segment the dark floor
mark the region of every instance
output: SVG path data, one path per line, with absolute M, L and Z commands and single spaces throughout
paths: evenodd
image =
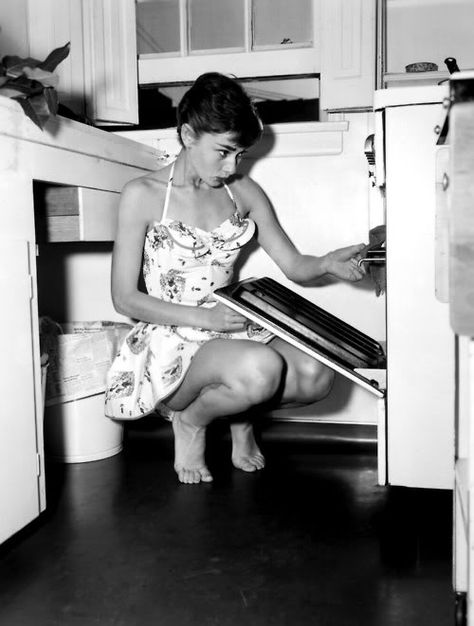
M 214 483 L 195 486 L 179 485 L 172 469 L 172 443 L 167 426 L 158 432 L 129 434 L 124 452 L 110 459 L 89 463 L 48 466 L 48 512 L 0 549 L 0 625 L 5 626 L 69 626 L 98 624 L 108 626 L 402 626 L 444 626 L 453 624 L 453 597 L 451 585 L 451 493 L 377 487 L 374 448 L 369 444 L 361 446 L 304 439 L 264 436 L 267 469 L 252 476 L 230 468 L 228 438 L 216 429 L 209 447 L 220 450 L 209 460 L 216 477 Z

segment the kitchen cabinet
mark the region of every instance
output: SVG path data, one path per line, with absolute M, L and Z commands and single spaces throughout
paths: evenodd
M 83 0 L 83 24 L 86 114 L 96 125 L 121 124 L 138 124 L 138 89 L 135 4 L 134 0 Z
M 59 117 L 50 119 L 42 133 L 25 115 L 17 102 L 1 97 L 0 102 L 0 284 L 3 305 L 0 310 L 0 327 L 2 331 L 2 359 L 0 363 L 0 394 L 2 398 L 0 409 L 0 497 L 2 504 L 0 511 L 0 542 L 6 539 L 40 514 L 46 504 L 44 481 L 43 422 L 38 313 L 37 265 L 41 261 L 35 228 L 35 187 L 40 183 L 92 189 L 96 200 L 102 195 L 116 197 L 127 181 L 155 169 L 157 160 L 153 149 L 86 125 Z M 109 292 L 108 279 L 103 292 L 105 298 Z
M 376 2 L 371 0 L 321 0 L 320 29 L 321 42 L 320 89 L 320 110 L 331 111 L 353 109 L 371 110 L 376 82 Z
M 445 147 L 449 152 L 449 160 L 444 175 L 448 209 L 449 255 L 449 303 L 451 328 L 456 337 L 456 361 L 452 372 L 456 377 L 454 527 L 454 585 L 457 596 L 456 624 L 470 626 L 474 625 L 474 577 L 473 564 L 474 542 L 474 315 L 474 223 L 472 210 L 474 202 L 474 112 L 473 96 L 474 90 L 474 72 L 462 72 L 453 76 L 450 81 L 448 124 L 449 130 Z
M 234 25 L 226 43 L 216 36 L 209 24 L 209 20 L 191 21 L 192 14 L 185 0 L 175 0 L 173 13 L 169 2 L 138 2 L 139 61 L 139 84 L 144 85 L 189 82 L 205 71 L 231 72 L 238 77 L 264 77 L 320 75 L 321 109 L 330 111 L 351 109 L 371 110 L 375 86 L 376 30 L 376 0 L 301 0 L 296 3 L 278 3 L 258 0 L 227 4 L 219 5 L 221 12 L 229 11 L 225 23 Z M 208 25 L 197 37 L 193 36 L 193 26 L 199 27 L 204 22 Z M 157 17 L 166 12 L 167 28 L 160 24 Z M 196 11 L 206 11 L 206 2 L 196 3 Z M 158 23 L 160 30 L 152 34 L 153 22 Z M 150 14 L 148 7 L 153 7 L 154 14 Z M 220 37 L 222 28 L 216 32 Z M 235 40 L 236 32 L 241 34 Z
M 119 124 L 138 124 L 137 66 L 136 53 L 135 0 L 44 0 L 40 2 L 29 0 L 26 9 L 26 15 L 29 37 L 27 54 L 36 58 L 45 58 L 50 51 L 71 41 L 70 55 L 56 70 L 60 80 L 58 90 L 61 102 L 79 116 L 85 116 L 96 125 Z
M 35 417 L 40 415 L 42 398 L 37 381 L 39 374 L 39 358 L 33 322 L 37 314 L 37 300 L 31 266 L 34 249 L 34 245 L 19 233 L 18 239 L 0 240 L 0 288 L 2 292 L 4 305 L 1 315 L 2 335 L 2 361 L 0 368 L 2 375 L 2 402 L 0 418 L 1 429 L 0 446 L 0 491 L 2 502 L 0 513 L 0 542 L 31 521 L 45 508 L 45 484 L 44 461 L 41 448 L 37 443 L 42 440 L 42 422 Z M 2 184 L 1 196 L 3 205 L 5 188 Z

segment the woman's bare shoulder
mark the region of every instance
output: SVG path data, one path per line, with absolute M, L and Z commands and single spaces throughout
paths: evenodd
M 248 175 L 241 175 L 235 177 L 230 185 L 231 190 L 246 212 L 251 212 L 257 205 L 267 202 L 266 196 L 260 185 Z
M 165 198 L 168 179 L 165 171 L 159 170 L 158 171 L 147 174 L 128 181 L 123 188 L 121 196 L 121 206 L 123 211 L 133 211 L 136 216 L 147 222 L 152 222 L 160 219 L 162 212 Z
M 162 192 L 166 190 L 168 179 L 164 170 L 169 168 L 165 168 L 158 170 L 130 180 L 125 185 L 122 192 L 129 195 L 137 195 Z

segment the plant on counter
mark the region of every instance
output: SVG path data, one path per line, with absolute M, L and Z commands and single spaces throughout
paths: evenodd
M 68 55 L 70 51 L 70 42 L 63 46 L 52 51 L 43 62 L 30 57 L 24 58 L 12 55 L 4 56 L 0 63 L 0 95 L 16 100 L 21 106 L 26 115 L 42 130 L 49 117 L 57 114 L 58 106 L 58 95 L 56 89 L 58 79 L 57 75 L 53 73 L 56 68 Z

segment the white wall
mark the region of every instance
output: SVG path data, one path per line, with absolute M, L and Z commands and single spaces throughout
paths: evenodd
M 387 71 L 391 73 L 404 72 L 406 64 L 425 61 L 437 63 L 439 71 L 447 71 L 444 61 L 446 57 L 455 57 L 461 70 L 474 68 L 474 1 L 467 0 L 387 0 Z

